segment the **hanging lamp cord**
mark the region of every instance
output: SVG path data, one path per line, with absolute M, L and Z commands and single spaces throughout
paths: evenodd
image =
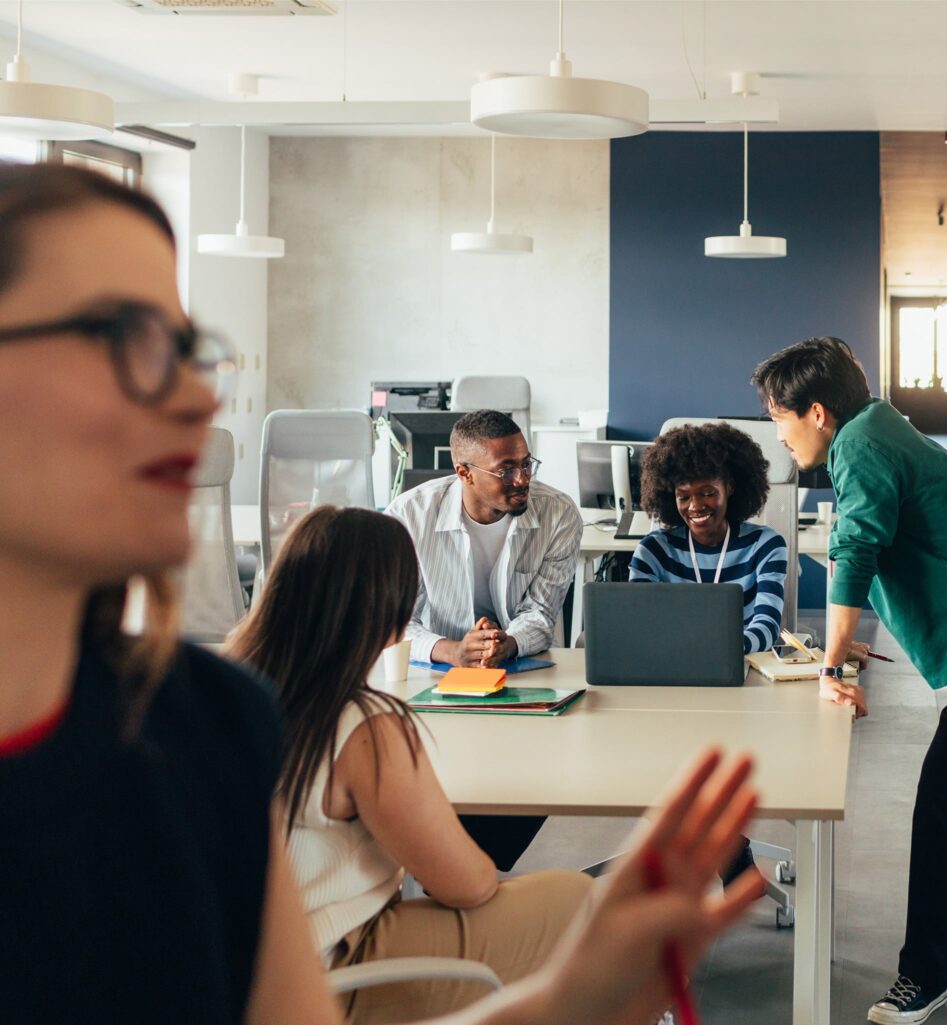
M 743 125 L 744 131 L 744 194 L 743 198 L 744 202 L 744 222 L 748 222 L 748 126 L 746 121 Z
M 246 125 L 241 125 L 240 172 L 240 209 L 239 220 L 241 224 L 245 223 L 245 157 L 246 149 L 245 145 L 246 139 Z

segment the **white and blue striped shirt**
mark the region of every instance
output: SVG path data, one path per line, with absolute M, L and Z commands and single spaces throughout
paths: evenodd
M 552 645 L 556 621 L 576 569 L 582 533 L 582 519 L 570 497 L 535 479 L 530 483 L 528 509 L 513 521 L 490 577 L 490 591 L 499 626 L 517 642 L 518 654 L 526 657 Z M 416 548 L 419 565 L 419 594 L 406 634 L 412 641 L 411 658 L 430 662 L 431 651 L 439 639 L 459 640 L 474 627 L 474 569 L 470 538 L 462 520 L 462 484 L 456 476 L 429 481 L 398 497 L 385 511 L 406 525 Z
M 783 608 L 785 579 L 787 571 L 787 547 L 783 538 L 767 526 L 744 522 L 734 538 L 732 531 L 720 577 L 720 583 L 740 583 L 744 592 L 744 653 L 769 650 L 778 639 Z M 630 571 L 630 581 L 696 582 L 689 549 L 687 529 L 683 526 L 652 531 L 640 542 L 633 555 Z M 722 546 L 706 547 L 695 540 L 694 546 L 702 583 L 713 582 Z

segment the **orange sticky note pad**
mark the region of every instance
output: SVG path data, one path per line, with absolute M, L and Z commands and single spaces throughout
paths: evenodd
M 495 694 L 505 689 L 506 669 L 466 668 L 455 667 L 448 672 L 437 685 L 437 692 L 444 694 L 482 696 Z

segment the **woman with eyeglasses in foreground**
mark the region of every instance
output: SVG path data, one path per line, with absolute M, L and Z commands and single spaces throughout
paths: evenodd
M 222 346 L 190 329 L 176 293 L 174 244 L 168 221 L 152 201 L 87 171 L 43 166 L 0 168 L 0 571 L 0 817 L 0 1001 L 4 1019 L 22 1025 L 57 1023 L 335 1025 L 341 1014 L 326 988 L 283 849 L 279 809 L 269 810 L 280 761 L 277 717 L 267 692 L 249 674 L 175 639 L 173 593 L 166 574 L 186 559 L 188 482 L 217 402 L 204 376 L 232 369 Z M 661 965 L 666 942 L 681 943 L 685 966 L 748 905 L 756 881 L 713 901 L 703 895 L 715 864 L 731 847 L 753 805 L 745 760 L 724 771 L 711 754 L 675 790 L 632 856 L 602 890 L 584 927 L 578 927 L 539 974 L 453 1020 L 472 1023 L 648 1022 L 669 996 Z M 123 636 L 120 623 L 128 580 L 143 575 L 152 595 L 143 636 Z M 660 893 L 645 893 L 643 844 L 663 861 L 668 884 Z

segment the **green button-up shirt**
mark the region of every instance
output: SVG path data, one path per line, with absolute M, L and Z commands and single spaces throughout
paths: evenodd
M 830 446 L 826 465 L 836 491 L 838 518 L 831 535 L 828 554 L 836 563 L 829 598 L 833 604 L 860 607 L 868 597 L 880 618 L 933 689 L 947 686 L 947 450 L 919 433 L 887 402 L 874 398 L 853 417 L 836 428 Z

